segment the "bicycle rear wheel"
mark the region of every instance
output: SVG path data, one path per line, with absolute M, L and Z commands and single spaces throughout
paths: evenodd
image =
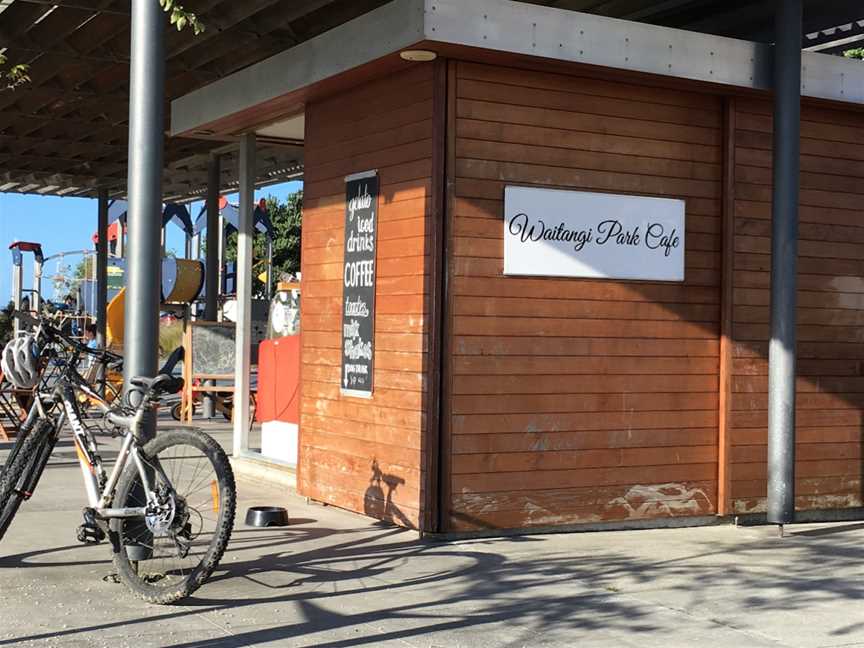
M 31 496 L 37 486 L 57 439 L 53 425 L 50 420 L 42 419 L 36 423 L 33 430 L 26 437 L 0 479 L 0 539 L 2 539 L 23 501 Z
M 154 511 L 144 519 L 134 518 L 112 520 L 111 527 L 115 550 L 114 562 L 121 580 L 140 598 L 154 604 L 170 604 L 189 596 L 209 578 L 224 553 L 232 531 L 236 502 L 234 478 L 229 461 L 221 447 L 209 436 L 195 430 L 173 430 L 162 432 L 142 449 L 142 461 L 153 473 L 153 492 L 164 502 L 158 513 Z M 138 508 L 147 505 L 141 478 L 134 464 L 130 463 L 118 485 L 114 501 L 117 508 Z

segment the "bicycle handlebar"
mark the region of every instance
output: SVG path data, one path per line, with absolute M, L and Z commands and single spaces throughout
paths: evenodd
M 123 361 L 123 357 L 106 349 L 91 348 L 72 338 L 51 323 L 44 317 L 34 317 L 25 311 L 14 311 L 12 315 L 24 324 L 35 328 L 38 334 L 43 333 L 50 339 L 58 339 L 68 346 L 79 352 L 95 358 L 106 366 L 121 365 Z
M 178 362 L 183 359 L 183 350 L 180 346 L 170 357 L 157 376 L 152 378 L 136 377 L 130 381 L 133 388 L 130 392 L 137 392 L 141 398 L 134 408 L 134 413 L 129 413 L 131 409 L 110 409 L 105 412 L 106 421 L 115 426 L 135 430 L 141 423 L 144 413 L 161 395 L 178 391 L 183 388 L 183 379 L 175 377 L 170 373 Z M 107 366 L 122 364 L 124 358 L 107 350 L 91 348 L 73 339 L 42 317 L 34 317 L 27 312 L 15 311 L 12 315 L 26 325 L 35 328 L 37 337 L 44 335 L 49 341 L 58 340 L 79 354 L 83 353 L 98 359 Z M 69 367 L 74 367 L 77 362 L 71 362 Z

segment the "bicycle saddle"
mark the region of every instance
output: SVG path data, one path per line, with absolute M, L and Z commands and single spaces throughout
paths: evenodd
M 182 389 L 184 382 L 182 378 L 163 373 L 151 378 L 143 376 L 138 376 L 131 379 L 131 384 L 136 387 L 159 394 L 174 393 Z

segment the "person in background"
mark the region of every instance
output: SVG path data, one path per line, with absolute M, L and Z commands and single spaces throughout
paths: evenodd
M 97 349 L 97 328 L 95 323 L 89 323 L 85 325 L 84 334 L 84 341 L 87 347 L 93 349 Z

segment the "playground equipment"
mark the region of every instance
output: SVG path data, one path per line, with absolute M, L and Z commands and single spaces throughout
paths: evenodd
M 204 279 L 204 267 L 202 262 L 193 260 L 168 257 L 162 259 L 161 288 L 161 303 L 166 304 L 188 304 L 194 302 L 198 297 L 203 287 Z M 124 338 L 125 324 L 124 316 L 126 291 L 123 287 L 108 304 L 106 312 L 106 321 L 107 341 L 110 346 L 122 346 Z
M 218 249 L 220 276 L 218 284 L 222 290 L 223 294 L 233 294 L 233 280 L 235 276 L 232 269 L 224 261 L 227 235 L 239 228 L 239 206 L 229 203 L 225 197 L 219 197 L 219 208 L 220 234 Z M 273 241 L 275 237 L 275 231 L 268 214 L 265 199 L 261 199 L 255 207 L 253 218 L 254 228 L 258 233 L 266 235 L 267 239 L 266 278 L 266 294 L 268 301 L 272 296 Z M 205 205 L 199 212 L 194 224 L 193 234 L 199 241 L 201 233 L 206 229 L 207 211 Z
M 125 244 L 125 235 L 128 206 L 127 202 L 122 200 L 115 200 L 110 203 L 108 210 L 108 220 L 109 226 L 108 233 L 109 251 L 122 258 Z M 186 206 L 167 202 L 163 205 L 162 222 L 162 232 L 163 254 L 165 241 L 165 229 L 169 223 L 173 223 L 182 229 L 185 235 L 185 242 L 184 251 L 186 258 L 191 257 L 192 241 L 194 234 L 191 216 Z M 95 244 L 98 240 L 98 234 L 94 234 L 93 240 Z M 112 251 L 111 242 L 115 243 Z
M 41 244 L 32 242 L 17 241 L 8 246 L 12 253 L 13 264 L 12 285 L 12 294 L 15 310 L 21 310 L 25 292 L 29 293 L 31 297 L 28 310 L 39 311 L 41 300 L 41 286 L 44 257 Z M 23 285 L 23 252 L 32 252 L 34 256 L 34 281 L 32 289 L 25 291 Z M 14 325 L 14 333 L 17 337 L 19 331 L 19 324 L 16 318 Z
M 185 258 L 163 257 L 161 269 L 161 302 L 170 316 L 172 312 L 180 318 L 166 317 L 160 328 L 159 345 L 163 353 L 169 352 L 182 341 L 183 322 L 189 323 L 189 306 L 202 296 L 205 268 L 201 261 L 191 259 L 194 242 L 200 249 L 200 235 L 206 228 L 206 207 L 201 209 L 194 224 L 186 205 L 164 204 L 162 214 L 162 242 L 165 249 L 165 229 L 170 222 L 179 226 L 185 234 Z M 18 242 L 11 246 L 13 257 L 13 291 L 16 309 L 20 309 L 26 292 L 23 286 L 23 253 L 34 253 L 34 284 L 29 309 L 39 313 L 42 305 L 42 271 L 45 261 L 59 258 L 55 284 L 75 288 L 76 299 L 75 312 L 82 310 L 85 316 L 94 316 L 97 290 L 94 262 L 90 264 L 89 277 L 73 278 L 66 265 L 61 273 L 60 263 L 65 257 L 79 255 L 86 259 L 95 255 L 95 250 L 79 250 L 59 253 L 45 259 L 40 243 Z M 106 345 L 116 351 L 122 351 L 125 334 L 125 260 L 123 256 L 126 234 L 127 202 L 118 200 L 109 204 L 107 237 L 109 270 L 108 274 L 106 320 Z M 233 291 L 226 280 L 229 274 L 224 262 L 227 235 L 239 227 L 239 207 L 231 204 L 223 196 L 220 200 L 219 283 L 222 295 Z M 267 213 L 266 204 L 262 199 L 254 209 L 254 223 L 256 231 L 267 236 L 266 267 L 264 277 L 269 297 L 271 283 L 274 229 Z M 0 410 L 8 410 L 6 417 L 13 428 L 17 427 L 20 408 L 4 394 L 5 385 L 0 390 Z M 232 394 L 228 393 L 216 398 L 223 415 L 230 417 L 232 410 Z M 188 398 L 189 416 L 194 406 L 194 398 Z M 95 247 L 99 242 L 98 232 L 91 237 Z M 204 388 L 202 392 L 215 391 Z

